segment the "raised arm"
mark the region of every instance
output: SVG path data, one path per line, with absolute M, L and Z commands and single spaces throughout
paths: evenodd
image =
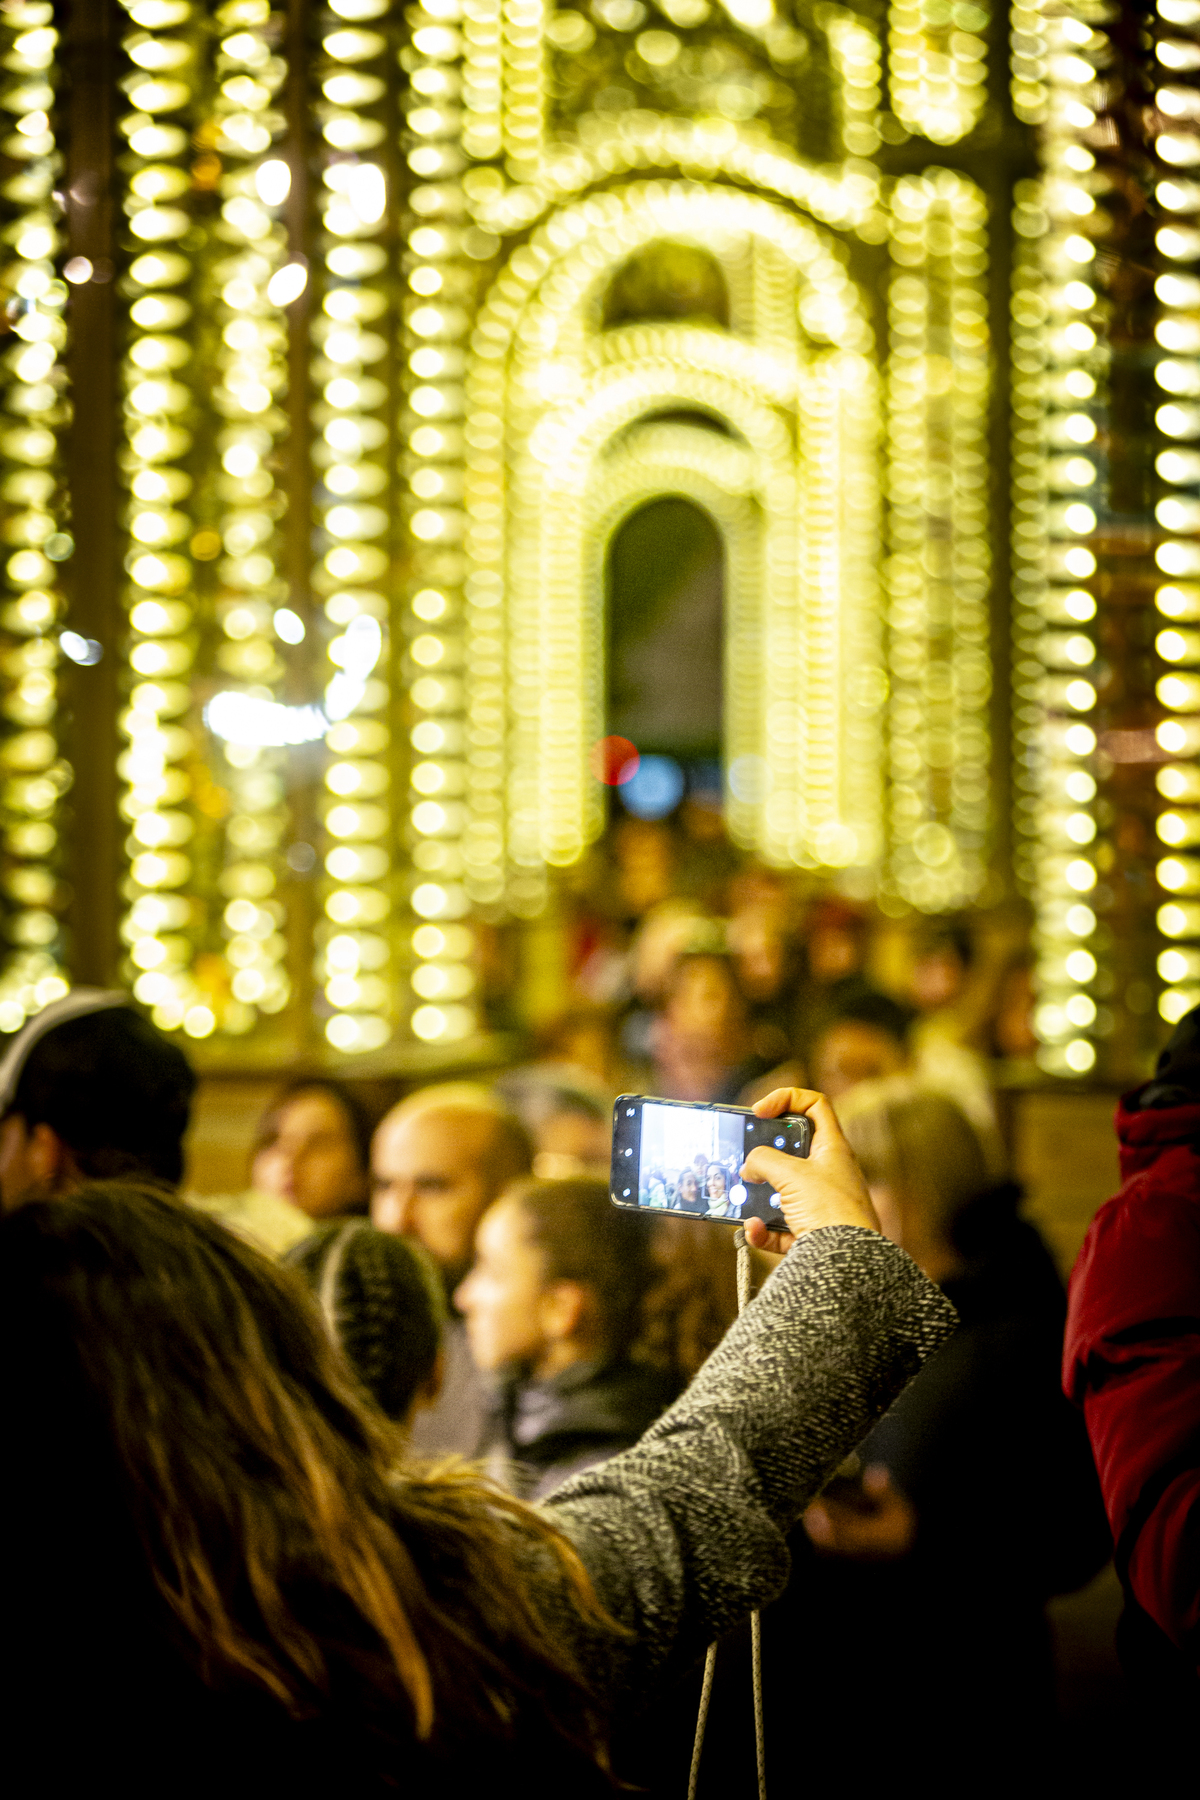
M 696 1661 L 709 1641 L 781 1590 L 790 1569 L 784 1534 L 832 1473 L 956 1325 L 954 1310 L 909 1258 L 872 1228 L 869 1196 L 828 1106 L 819 1096 L 792 1089 L 759 1104 L 770 1117 L 786 1111 L 812 1111 L 817 1127 L 812 1157 L 805 1163 L 772 1151 L 754 1151 L 747 1174 L 775 1183 L 796 1242 L 685 1394 L 630 1451 L 570 1482 L 547 1504 L 556 1521 L 575 1543 L 607 1610 L 632 1633 L 628 1639 L 589 1642 L 579 1650 L 612 1704 L 645 1702 L 660 1679 Z

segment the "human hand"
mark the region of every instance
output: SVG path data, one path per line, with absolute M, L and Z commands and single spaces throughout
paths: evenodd
M 851 1497 L 839 1492 L 828 1493 L 808 1508 L 802 1520 L 810 1540 L 824 1554 L 862 1561 L 893 1560 L 909 1553 L 916 1539 L 917 1515 L 911 1501 L 893 1485 L 888 1468 L 875 1463 L 864 1470 L 860 1487 Z
M 768 1183 L 778 1194 L 788 1231 L 772 1231 L 760 1218 L 744 1220 L 745 1238 L 754 1248 L 779 1253 L 786 1251 L 800 1233 L 826 1225 L 849 1224 L 879 1231 L 880 1227 L 864 1178 L 826 1097 L 812 1090 L 780 1088 L 757 1102 L 752 1111 L 761 1118 L 773 1118 L 788 1113 L 809 1115 L 815 1128 L 808 1158 L 799 1158 L 766 1146 L 758 1146 L 748 1155 L 740 1171 L 742 1180 Z

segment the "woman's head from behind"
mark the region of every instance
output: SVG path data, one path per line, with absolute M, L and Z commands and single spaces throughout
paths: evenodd
M 316 1219 L 366 1211 L 369 1195 L 370 1145 L 374 1121 L 351 1088 L 339 1082 L 326 1079 L 294 1082 L 273 1104 L 261 1123 L 252 1166 L 253 1186 L 287 1200 Z
M 581 1361 L 608 1360 L 628 1354 L 640 1331 L 642 1301 L 656 1277 L 650 1221 L 613 1207 L 605 1182 L 575 1177 L 567 1180 L 530 1180 L 512 1187 L 486 1214 L 477 1233 L 475 1264 L 454 1297 L 466 1317 L 472 1352 L 479 1366 L 492 1370 L 511 1367 L 528 1376 L 545 1379 Z
M 910 1078 L 901 1077 L 864 1086 L 839 1106 L 839 1118 L 866 1177 L 885 1233 L 907 1250 L 934 1278 L 950 1272 L 958 1260 L 951 1238 L 956 1217 L 989 1185 L 988 1167 L 977 1134 L 958 1106 L 945 1095 L 920 1089 Z
M 375 1230 L 363 1219 L 328 1222 L 288 1254 L 286 1261 L 302 1273 L 319 1305 L 329 1333 L 384 1415 L 406 1425 L 416 1405 L 431 1399 L 436 1389 L 440 1337 L 446 1311 L 443 1285 L 435 1265 L 415 1241 Z
M 297 1718 L 319 1713 L 333 1690 L 343 1708 L 365 1693 L 385 1703 L 361 1714 L 366 1732 L 387 1739 L 393 1776 L 396 1740 L 469 1726 L 490 1735 L 532 1696 L 545 1702 L 556 1730 L 581 1743 L 589 1734 L 577 1682 L 555 1654 L 528 1598 L 529 1569 L 511 1527 L 520 1508 L 463 1475 L 393 1477 L 396 1441 L 385 1420 L 364 1403 L 292 1272 L 279 1268 L 204 1215 L 158 1190 L 111 1182 L 89 1185 L 58 1200 L 33 1202 L 0 1222 L 0 1307 L 8 1365 L 23 1358 L 20 1419 L 44 1439 L 48 1420 L 69 1439 L 70 1476 L 109 1519 L 127 1521 L 161 1610 L 160 1654 L 181 1657 L 212 1688 L 266 1696 Z M 453 1571 L 454 1626 L 418 1571 L 417 1561 Z M 542 1539 L 578 1591 L 580 1569 L 546 1526 L 521 1512 L 524 1532 Z M 23 1465 L 39 1465 L 38 1443 L 9 1445 Z

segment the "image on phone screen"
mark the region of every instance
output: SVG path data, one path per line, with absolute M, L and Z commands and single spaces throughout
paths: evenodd
M 805 1118 L 761 1119 L 742 1109 L 662 1101 L 634 1096 L 620 1096 L 614 1109 L 614 1145 L 611 1196 L 617 1205 L 733 1222 L 756 1215 L 776 1230 L 784 1225 L 777 1194 L 767 1184 L 742 1182 L 739 1171 L 748 1153 L 758 1145 L 770 1145 L 792 1154 L 806 1155 L 811 1128 Z

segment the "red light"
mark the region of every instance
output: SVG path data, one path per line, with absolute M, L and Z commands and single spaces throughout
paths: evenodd
M 618 786 L 630 780 L 638 770 L 640 759 L 636 746 L 629 740 L 620 736 L 608 736 L 598 741 L 590 751 L 589 764 L 592 773 L 599 780 L 609 786 Z

